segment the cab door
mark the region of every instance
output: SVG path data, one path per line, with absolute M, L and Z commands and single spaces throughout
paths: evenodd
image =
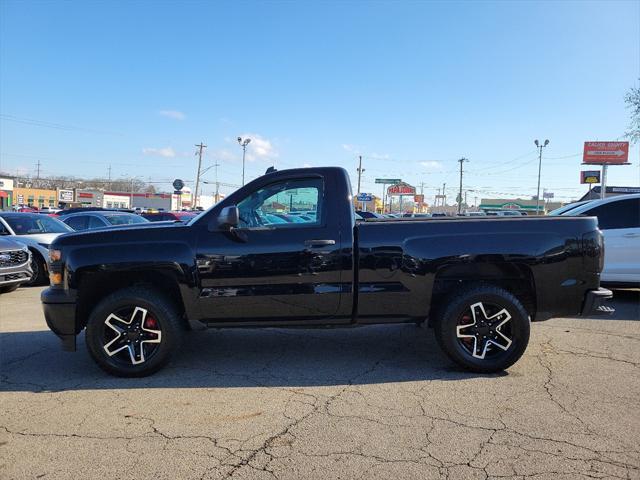
M 326 182 L 322 175 L 306 178 L 280 179 L 256 189 L 237 202 L 240 214 L 240 225 L 231 231 L 200 230 L 197 247 L 197 263 L 200 291 L 199 305 L 202 316 L 210 322 L 240 321 L 253 322 L 269 321 L 276 322 L 325 320 L 336 316 L 340 306 L 342 287 L 341 282 L 342 262 L 340 230 L 336 218 L 328 208 Z

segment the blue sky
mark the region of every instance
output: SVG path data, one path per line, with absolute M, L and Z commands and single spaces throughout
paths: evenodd
M 458 183 L 457 158 L 468 157 L 464 184 L 474 197 L 527 197 L 536 193 L 537 165 L 534 138 L 551 140 L 543 159 L 542 185 L 563 199 L 576 198 L 586 190 L 578 181 L 583 141 L 621 138 L 630 119 L 622 97 L 640 78 L 640 2 L 185 2 L 36 2 L 3 0 L 0 11 L 0 170 L 32 174 L 39 160 L 43 175 L 106 176 L 110 164 L 113 177 L 133 175 L 156 182 L 195 178 L 194 144 L 204 141 L 208 145 L 205 167 L 218 161 L 220 182 L 240 184 L 241 151 L 234 138 L 244 134 L 254 139 L 248 148 L 247 178 L 256 177 L 269 166 L 338 165 L 346 167 L 355 181 L 358 154 L 364 155 L 363 191 L 381 192 L 375 177 L 398 177 L 413 184 L 424 182 L 427 201 L 445 181 L 450 198 L 454 198 Z M 640 185 L 639 147 L 631 148 L 632 165 L 609 168 L 609 185 Z M 204 177 L 213 180 L 213 168 Z

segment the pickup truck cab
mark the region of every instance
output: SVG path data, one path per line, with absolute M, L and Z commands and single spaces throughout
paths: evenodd
M 177 351 L 185 330 L 199 330 L 205 327 L 350 326 L 386 323 L 423 323 L 433 328 L 443 350 L 458 364 L 475 372 L 493 372 L 512 366 L 526 349 L 531 321 L 611 310 L 601 304 L 612 292 L 598 287 L 603 258 L 603 240 L 594 217 L 566 218 L 424 218 L 355 220 L 348 174 L 343 168 L 329 167 L 272 171 L 248 184 L 187 223 L 160 223 L 62 235 L 50 247 L 51 286 L 41 294 L 47 325 L 61 338 L 65 350 L 75 350 L 77 334 L 86 329 L 86 347 L 101 368 L 118 376 L 144 376 L 161 368 Z M 304 221 L 285 222 L 278 214 L 297 215 Z

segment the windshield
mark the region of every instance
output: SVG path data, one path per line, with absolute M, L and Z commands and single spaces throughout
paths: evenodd
M 584 201 L 582 202 L 578 202 L 563 206 L 548 213 L 550 214 L 547 215 L 554 216 L 564 215 L 578 207 L 583 205 L 588 202 Z
M 148 223 L 148 220 L 140 216 L 133 214 L 121 214 L 119 215 L 105 215 L 104 217 L 110 224 L 115 225 L 128 225 L 133 224 Z
M 14 215 L 3 217 L 4 219 L 9 225 L 16 235 L 24 235 L 50 233 L 65 233 L 73 231 L 70 227 L 58 220 L 48 216 L 42 215 L 28 215 Z

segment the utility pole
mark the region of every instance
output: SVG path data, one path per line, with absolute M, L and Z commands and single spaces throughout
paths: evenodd
M 366 170 L 362 169 L 362 157 L 360 154 L 359 159 L 359 165 L 357 169 L 358 175 L 357 194 L 360 194 L 361 182 L 361 177 L 362 173 Z
M 110 192 L 111 188 L 111 172 L 112 170 L 111 163 L 108 167 L 108 189 Z
M 442 191 L 442 195 L 443 207 L 446 206 L 446 195 L 445 191 L 446 187 L 446 183 L 443 183 Z
M 463 157 L 458 160 L 460 164 L 460 176 L 459 185 L 458 206 L 458 214 L 462 213 L 461 212 L 462 200 L 462 189 L 463 167 L 463 163 L 468 161 L 469 160 Z
M 539 162 L 538 181 L 537 185 L 536 206 L 536 215 L 539 215 L 540 193 L 541 169 L 542 149 L 548 145 L 549 141 L 548 139 L 544 141 L 544 144 L 540 143 L 537 139 L 533 142 L 539 150 Z
M 198 164 L 196 180 L 195 191 L 195 195 L 193 201 L 192 207 L 194 210 L 197 206 L 198 200 L 199 188 L 201 169 L 202 157 L 203 149 L 208 147 L 201 142 L 200 144 L 196 144 L 195 146 L 198 147 L 198 152 L 195 153 L 198 155 Z
M 41 163 L 39 159 L 36 165 L 37 172 L 36 179 L 37 180 L 39 180 L 40 175 L 40 171 Z

